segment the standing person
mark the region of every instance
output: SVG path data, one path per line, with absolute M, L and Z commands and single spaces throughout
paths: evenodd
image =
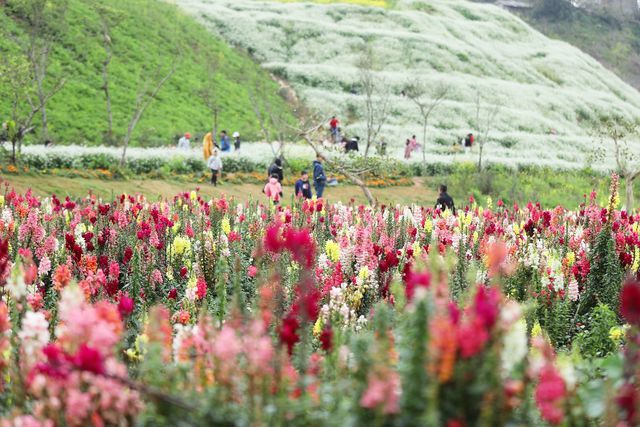
M 449 209 L 455 215 L 456 212 L 453 199 L 451 197 L 447 192 L 447 185 L 441 184 L 439 188 L 440 193 L 435 206 L 436 209 L 440 209 L 442 211 Z
M 220 148 L 222 152 L 226 152 L 230 151 L 231 147 L 230 140 L 226 130 L 223 130 L 220 135 Z
M 206 162 L 210 158 L 214 150 L 214 148 L 217 148 L 217 144 L 215 144 L 213 136 L 213 132 L 208 132 L 203 138 L 203 156 Z
M 178 144 L 178 149 L 184 151 L 190 151 L 190 140 L 191 136 L 189 132 L 186 132 L 183 137 L 180 138 Z
M 207 167 L 211 170 L 212 174 L 211 179 L 211 183 L 215 186 L 217 186 L 218 173 L 222 171 L 222 162 L 219 154 L 217 149 L 214 149 L 212 153 L 207 162 Z
M 281 158 L 277 157 L 271 165 L 268 170 L 268 177 L 270 177 L 274 175 L 275 174 L 278 180 L 278 182 L 282 183 L 283 181 L 283 171 L 282 162 Z
M 282 191 L 282 187 L 280 183 L 276 174 L 273 174 L 269 179 L 269 180 L 265 186 L 263 191 L 265 194 L 273 203 L 275 205 L 279 204 L 280 200 L 283 195 Z
M 330 127 L 330 129 L 333 141 L 336 142 L 338 141 L 338 126 L 340 123 L 336 116 L 334 114 L 331 119 L 329 123 Z
M 465 139 L 465 151 L 471 150 L 472 147 L 474 142 L 474 135 L 471 133 L 469 133 Z
M 407 139 L 405 143 L 405 147 L 404 156 L 405 159 L 410 159 L 411 157 L 412 149 L 411 151 L 410 139 Z
M 302 171 L 300 179 L 297 180 L 295 184 L 295 193 L 296 197 L 300 197 L 306 199 L 311 199 L 312 195 L 311 186 L 309 182 L 309 176 L 307 171 Z
M 234 143 L 234 150 L 236 151 L 240 150 L 241 141 L 239 131 L 238 133 L 237 131 L 233 133 Z
M 322 198 L 327 179 L 324 170 L 322 163 L 324 159 L 319 153 L 316 160 L 313 163 L 313 171 L 314 185 L 316 193 L 317 198 Z

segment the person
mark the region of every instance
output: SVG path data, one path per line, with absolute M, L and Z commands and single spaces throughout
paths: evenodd
M 405 145 L 405 152 L 404 156 L 406 160 L 411 158 L 411 154 L 418 149 L 419 145 L 416 139 L 416 135 L 413 135 L 411 139 L 407 139 Z
M 410 159 L 412 150 L 411 151 L 410 144 L 410 139 L 406 139 L 405 145 L 404 158 L 406 159 Z
M 311 199 L 312 195 L 311 186 L 309 182 L 309 176 L 307 171 L 302 171 L 300 178 L 296 181 L 295 186 L 295 193 L 296 197 L 301 197 L 305 199 Z
M 283 174 L 282 159 L 278 157 L 274 161 L 268 169 L 268 177 L 270 177 L 274 175 L 275 174 L 278 180 L 278 182 L 282 183 L 283 181 Z
M 442 211 L 449 209 L 455 215 L 456 212 L 454 202 L 450 195 L 447 192 L 447 185 L 441 184 L 439 188 L 440 193 L 435 206 L 436 209 L 440 209 Z
M 469 133 L 465 139 L 465 150 L 469 150 L 472 148 L 474 141 L 474 135 L 471 133 Z
M 339 121 L 335 115 L 334 115 L 330 121 L 329 123 L 332 137 L 333 137 L 334 142 L 339 140 L 338 135 L 338 126 L 340 122 Z
M 226 130 L 223 130 L 220 135 L 220 149 L 222 152 L 226 152 L 230 151 L 231 147 L 230 140 Z
M 217 186 L 217 182 L 218 174 L 222 169 L 222 161 L 220 157 L 217 149 L 214 149 L 211 155 L 208 160 L 207 165 L 210 170 L 211 170 L 212 174 L 211 179 L 211 183 L 215 186 Z
M 239 131 L 238 133 L 237 131 L 233 133 L 234 143 L 234 150 L 236 151 L 240 150 L 241 141 Z
M 385 156 L 387 152 L 387 142 L 384 140 L 386 139 L 381 138 L 380 142 L 379 140 L 378 150 L 378 154 L 382 156 Z
M 51 139 L 47 139 L 44 143 L 44 147 L 47 148 L 53 147 L 53 143 Z
M 190 133 L 186 132 L 183 137 L 180 138 L 178 144 L 178 149 L 184 151 L 190 151 L 190 140 L 191 136 Z
M 338 181 L 336 177 L 333 175 L 331 175 L 328 179 L 326 183 L 326 186 L 336 186 L 338 185 Z
M 282 191 L 282 187 L 280 183 L 276 174 L 273 174 L 269 179 L 269 180 L 265 186 L 263 191 L 268 198 L 276 205 L 279 204 L 280 200 L 283 195 Z
M 322 198 L 327 179 L 324 170 L 322 163 L 324 159 L 319 153 L 313 163 L 313 171 L 314 185 L 316 193 L 317 198 Z
M 203 154 L 205 161 L 209 161 L 208 160 L 211 156 L 214 150 L 214 148 L 217 148 L 217 144 L 215 144 L 213 136 L 213 132 L 208 132 L 203 138 Z

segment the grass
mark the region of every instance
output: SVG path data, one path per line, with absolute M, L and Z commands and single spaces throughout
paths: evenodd
M 463 164 L 432 175 L 413 179 L 413 185 L 370 189 L 380 203 L 389 205 L 400 204 L 406 205 L 415 204 L 432 206 L 437 198 L 436 190 L 440 184 L 447 184 L 458 206 L 464 206 L 471 195 L 483 206 L 489 197 L 495 204 L 500 199 L 508 206 L 517 203 L 522 206 L 530 201 L 539 203 L 545 208 L 563 206 L 569 209 L 575 208 L 594 190 L 598 195 L 597 201 L 604 205 L 607 201 L 610 182 L 609 178 L 586 169 L 561 172 L 543 168 L 527 168 L 519 170 L 512 170 L 499 165 L 492 165 L 479 174 L 473 164 Z M 229 183 L 223 178 L 219 187 L 214 188 L 207 184 L 192 183 L 170 179 L 146 179 L 112 180 L 74 177 L 69 178 L 31 172 L 5 176 L 4 180 L 19 192 L 31 189 L 40 196 L 47 196 L 54 193 L 60 196 L 83 197 L 89 193 L 108 199 L 123 192 L 130 194 L 140 193 L 152 199 L 160 198 L 170 198 L 179 193 L 200 187 L 202 194 L 208 197 L 219 197 L 224 194 L 241 200 L 263 199 L 262 185 L 250 183 Z M 327 187 L 325 195 L 330 201 L 347 203 L 352 199 L 358 203 L 367 203 L 358 186 L 342 183 L 336 187 Z M 291 186 L 285 186 L 285 203 L 290 200 L 292 190 Z M 635 197 L 640 201 L 640 186 L 636 186 Z M 621 197 L 624 204 L 624 192 L 621 188 Z M 4 178 L 0 176 L 0 184 Z
M 52 179 L 46 175 L 30 174 L 3 177 L 5 182 L 17 191 L 24 192 L 31 188 L 38 196 L 48 196 L 55 193 L 59 196 L 83 197 L 90 193 L 103 198 L 110 199 L 113 195 L 122 193 L 133 194 L 142 194 L 152 199 L 161 198 L 170 198 L 181 192 L 194 190 L 198 187 L 203 195 L 209 197 L 219 197 L 223 195 L 241 200 L 258 199 L 264 199 L 262 192 L 263 186 L 249 183 L 239 184 L 225 183 L 224 178 L 218 187 L 213 187 L 208 184 L 201 185 L 161 180 L 132 180 L 124 181 L 76 178 L 58 178 Z M 414 203 L 428 205 L 434 204 L 437 197 L 435 190 L 425 188 L 422 180 L 416 179 L 414 186 L 402 187 L 394 187 L 371 190 L 380 203 L 389 204 L 399 203 L 404 204 Z M 328 187 L 325 191 L 325 196 L 329 201 L 348 203 L 352 198 L 358 203 L 367 203 L 359 187 L 341 184 L 336 187 Z M 284 188 L 285 202 L 289 202 L 292 192 L 292 188 Z M 4 180 L 0 176 L 0 183 Z
M 122 135 L 132 114 L 140 75 L 150 75 L 160 66 L 166 68 L 178 61 L 178 71 L 159 93 L 156 101 L 147 109 L 134 134 L 133 145 L 155 145 L 169 143 L 187 130 L 198 136 L 211 129 L 213 120 L 204 103 L 197 95 L 197 91 L 207 80 L 206 56 L 217 58 L 220 67 L 214 81 L 220 108 L 218 128 L 240 132 L 245 139 L 254 139 L 260 135 L 260 128 L 252 108 L 245 81 L 248 75 L 256 73 L 266 86 L 265 94 L 277 114 L 282 115 L 289 121 L 295 120 L 290 107 L 278 94 L 278 85 L 247 56 L 232 49 L 223 41 L 215 37 L 200 24 L 174 6 L 158 0 L 103 0 L 102 4 L 112 10 L 119 20 L 111 35 L 114 54 L 110 67 L 114 125 L 117 134 Z M 102 90 L 102 63 L 105 55 L 102 43 L 99 17 L 85 0 L 69 0 L 64 32 L 59 34 L 60 40 L 55 44 L 50 60 L 48 86 L 63 75 L 67 84 L 47 105 L 50 128 L 54 141 L 61 143 L 74 143 L 99 144 L 106 129 L 105 99 Z M 9 0 L 6 6 L 0 7 L 0 56 L 17 51 L 16 44 L 9 35 L 25 42 L 25 23 L 12 14 L 11 5 L 18 0 Z M 0 95 L 0 121 L 5 120 L 9 110 L 8 100 Z M 168 46 L 175 47 L 179 52 L 172 51 Z

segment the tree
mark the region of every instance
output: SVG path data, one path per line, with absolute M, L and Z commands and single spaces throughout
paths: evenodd
M 11 106 L 9 120 L 4 124 L 6 136 L 12 145 L 11 163 L 16 163 L 18 155 L 21 151 L 21 147 L 24 137 L 34 129 L 32 122 L 45 103 L 63 87 L 65 80 L 60 80 L 57 85 L 49 91 L 43 99 L 38 99 L 31 66 L 28 59 L 23 55 L 0 51 L 2 60 L 0 64 L 0 86 L 6 88 L 5 95 L 10 100 Z
M 377 139 L 382 128 L 388 119 L 390 111 L 390 95 L 386 83 L 383 79 L 376 75 L 377 61 L 372 47 L 367 45 L 356 64 L 359 76 L 359 83 L 361 87 L 364 98 L 366 134 L 364 158 L 367 159 L 370 149 Z
M 625 181 L 626 199 L 626 210 L 631 213 L 634 203 L 633 186 L 634 180 L 640 176 L 640 159 L 637 146 L 634 148 L 629 145 L 633 141 L 637 142 L 640 135 L 640 123 L 636 120 L 629 119 L 619 114 L 600 114 L 592 125 L 593 134 L 601 145 L 596 151 L 596 156 L 602 158 L 605 156 L 605 141 L 611 141 L 613 145 L 613 154 L 618 171 Z
M 495 120 L 502 106 L 501 102 L 497 101 L 491 104 L 483 105 L 482 102 L 483 97 L 479 88 L 476 93 L 476 113 L 475 122 L 477 134 L 476 135 L 475 141 L 479 148 L 478 165 L 478 170 L 482 172 L 483 166 L 483 153 L 484 147 L 495 124 Z
M 284 159 L 284 149 L 287 138 L 291 136 L 288 134 L 289 124 L 283 114 L 275 109 L 270 100 L 273 94 L 271 92 L 268 84 L 269 80 L 257 72 L 250 72 L 246 78 L 246 86 L 248 93 L 248 97 L 257 119 L 262 133 L 265 140 L 270 146 L 274 156 Z M 275 149 L 273 145 L 272 128 L 277 133 L 276 137 L 279 144 Z
M 431 114 L 446 97 L 450 90 L 450 86 L 440 83 L 429 89 L 425 83 L 419 81 L 414 83 L 409 83 L 404 90 L 405 95 L 416 105 L 421 116 L 423 129 L 422 142 L 423 140 L 422 150 L 423 164 L 426 168 L 426 148 L 427 128 Z
M 111 34 L 114 27 L 118 25 L 122 17 L 118 12 L 105 5 L 100 0 L 92 5 L 99 17 L 100 23 L 99 33 L 102 39 L 103 47 L 105 51 L 105 57 L 102 63 L 102 79 L 103 83 L 100 89 L 104 92 L 105 100 L 107 127 L 104 139 L 106 143 L 110 145 L 114 143 L 113 122 L 110 88 L 109 67 L 113 56 L 112 41 Z
M 368 171 L 365 169 L 357 169 L 342 156 L 334 157 L 323 151 L 319 145 L 313 141 L 322 140 L 321 131 L 323 124 L 329 120 L 327 119 L 315 121 L 320 124 L 307 126 L 305 130 L 295 129 L 297 133 L 314 151 L 318 155 L 323 157 L 327 166 L 332 169 L 343 175 L 362 190 L 370 205 L 376 207 L 376 200 L 366 184 L 365 180 L 361 177 Z
M 209 110 L 212 120 L 212 135 L 215 141 L 218 130 L 218 124 L 219 104 L 217 94 L 217 84 L 216 79 L 220 65 L 220 56 L 209 52 L 203 53 L 205 63 L 205 67 L 207 71 L 206 78 L 202 83 L 201 87 L 197 89 L 197 94 Z
M 168 70 L 168 71 L 161 66 L 158 67 L 153 78 L 143 78 L 143 82 L 138 85 L 139 89 L 137 93 L 133 112 L 123 139 L 123 147 L 120 166 L 124 167 L 126 163 L 126 153 L 134 130 L 148 106 L 155 100 L 157 95 L 160 90 L 176 71 L 178 62 L 174 62 Z
M 49 137 L 46 103 L 52 96 L 52 91 L 57 92 L 64 83 L 64 79 L 60 77 L 51 89 L 47 90 L 45 82 L 47 75 L 50 54 L 54 43 L 58 41 L 64 30 L 67 4 L 66 0 L 58 0 L 54 2 L 46 0 L 15 0 L 8 2 L 7 6 L 14 12 L 17 17 L 23 20 L 28 31 L 28 40 L 26 44 L 20 42 L 30 65 L 31 73 L 35 86 L 35 94 L 38 99 L 39 111 L 41 115 L 41 139 L 47 141 Z

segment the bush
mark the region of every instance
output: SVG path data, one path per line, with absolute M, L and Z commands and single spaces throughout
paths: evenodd
M 575 341 L 582 355 L 592 357 L 602 357 L 607 355 L 616 349 L 617 345 L 610 337 L 610 333 L 612 329 L 618 326 L 616 313 L 611 310 L 607 305 L 599 304 L 591 313 L 587 318 L 585 323 L 582 327 L 583 330 L 577 336 Z

